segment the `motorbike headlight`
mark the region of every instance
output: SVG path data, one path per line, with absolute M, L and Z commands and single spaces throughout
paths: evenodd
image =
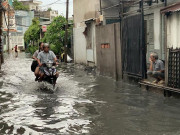
M 51 68 L 53 64 L 52 63 L 48 63 L 46 64 L 48 68 Z

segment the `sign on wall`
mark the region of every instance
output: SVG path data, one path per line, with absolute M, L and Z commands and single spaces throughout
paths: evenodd
M 106 49 L 110 48 L 110 44 L 108 43 L 105 43 L 101 44 L 101 46 L 102 49 Z
M 47 27 L 48 26 L 44 25 L 42 27 L 42 32 L 46 32 L 47 31 Z

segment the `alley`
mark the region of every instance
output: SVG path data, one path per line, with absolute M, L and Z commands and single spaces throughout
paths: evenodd
M 180 100 L 172 97 L 168 98 L 163 97 L 163 95 L 145 91 L 143 91 L 136 85 L 130 84 L 123 82 L 116 82 L 111 79 L 95 75 L 96 74 L 84 70 L 83 66 L 71 64 L 65 65 L 60 65 L 59 69 L 60 73 L 60 76 L 57 83 L 58 87 L 57 91 L 53 94 L 38 89 L 41 87 L 37 82 L 34 82 L 34 76 L 30 69 L 32 59 L 26 57 L 23 53 L 17 58 L 11 57 L 6 57 L 6 61 L 2 68 L 2 76 L 0 82 L 0 134 L 25 134 L 40 135 L 38 134 L 49 135 L 84 134 L 93 135 L 176 135 L 180 134 L 179 124 L 180 126 Z

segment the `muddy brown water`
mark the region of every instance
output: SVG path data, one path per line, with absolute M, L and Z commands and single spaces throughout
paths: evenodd
M 79 65 L 67 64 L 69 65 L 61 65 L 58 69 L 60 72 L 60 77 L 57 82 L 58 88 L 56 92 L 52 94 L 38 89 L 42 86 L 36 82 L 34 82 L 34 76 L 30 70 L 31 59 L 25 56 L 25 54 L 21 54 L 17 59 L 12 56 L 6 57 L 5 63 L 2 68 L 3 74 L 0 80 L 0 135 L 8 134 L 41 135 L 75 135 L 73 134 L 88 135 L 180 135 L 180 99 L 172 98 L 166 98 L 159 94 L 143 91 L 136 85 L 130 84 L 123 82 L 116 82 L 109 78 L 97 76 L 89 72 L 84 71 L 83 67 Z

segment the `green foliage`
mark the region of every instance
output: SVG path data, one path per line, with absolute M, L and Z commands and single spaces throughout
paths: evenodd
M 51 7 L 50 9 L 49 7 L 47 11 L 52 11 Z
M 55 18 L 54 19 L 53 21 L 48 28 L 46 33 L 45 34 L 44 39 L 43 37 L 43 42 L 48 42 L 50 44 L 52 51 L 53 51 L 57 54 L 63 53 L 60 51 L 62 51 L 61 49 L 63 46 L 65 35 L 65 29 L 64 27 L 66 23 L 66 19 L 62 16 L 59 16 Z
M 38 50 L 38 46 L 29 46 L 26 51 L 26 53 L 29 53 L 34 54 L 35 51 Z
M 39 23 L 40 23 L 38 19 L 36 18 L 35 18 L 32 20 L 32 24 L 25 33 L 24 35 L 24 39 L 26 43 L 26 44 L 30 44 L 30 43 L 34 45 L 36 43 L 37 43 L 40 38 L 40 28 Z
M 59 45 L 55 45 L 51 44 L 50 47 L 50 48 L 55 54 L 59 54 L 59 50 L 61 50 L 61 46 Z
M 19 0 L 14 0 L 13 4 L 14 10 L 21 10 L 28 11 L 29 10 L 29 6 L 24 5 L 23 3 L 18 1 Z

